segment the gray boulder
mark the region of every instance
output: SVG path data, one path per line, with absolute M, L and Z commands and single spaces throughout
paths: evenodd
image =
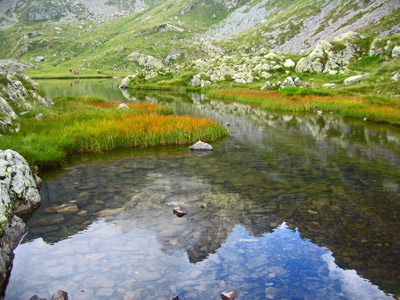
M 28 164 L 22 156 L 16 152 L 11 150 L 0 150 L 0 293 L 4 291 L 8 272 L 11 270 L 13 255 L 13 251 L 26 231 L 26 226 L 19 216 L 30 212 L 40 204 L 40 195 Z
M 129 75 L 125 77 L 122 81 L 120 86 L 118 87 L 121 89 L 127 89 L 129 86 L 130 81 L 136 77 L 136 75 Z
M 62 290 L 59 290 L 52 296 L 51 300 L 68 300 L 68 293 Z
M 157 69 L 163 67 L 163 62 L 159 59 L 153 56 L 134 51 L 128 55 L 126 59 L 133 62 L 137 62 L 140 66 L 142 66 L 147 69 Z
M 363 36 L 353 33 L 349 33 L 335 38 L 335 41 L 338 42 L 343 43 L 344 47 L 342 48 L 336 48 L 333 44 L 323 40 L 319 41 L 315 46 L 308 56 L 303 58 L 299 60 L 296 66 L 296 72 L 304 72 L 308 71 L 321 73 L 322 72 L 326 72 L 331 74 L 336 72 L 335 70 L 343 67 L 349 64 L 351 60 L 354 56 L 357 51 L 355 46 L 351 42 L 358 37 L 360 38 Z
M 391 54 L 393 58 L 396 58 L 400 56 L 400 46 L 395 46 L 392 50 L 392 54 Z
M 346 78 L 343 83 L 346 86 L 354 84 L 359 82 L 371 76 L 370 75 L 369 73 L 365 73 L 367 74 L 353 76 Z
M 196 76 L 195 74 L 192 80 L 189 84 L 189 86 L 194 87 L 200 87 L 202 83 L 201 78 L 200 80 L 201 76 L 200 74 L 196 74 Z
M 295 87 L 296 85 L 293 79 L 291 79 L 293 78 L 289 76 L 289 78 L 288 76 L 280 86 L 282 88 L 291 87 Z
M 18 72 L 30 69 L 30 66 L 11 60 L 5 59 L 7 60 L 0 60 L 0 71 L 3 72 Z
M 9 131 L 13 129 L 14 123 L 13 121 L 19 118 L 15 111 L 19 111 L 19 114 L 23 114 L 32 109 L 32 104 L 36 104 L 48 106 L 54 105 L 53 101 L 49 98 L 41 97 L 37 91 L 40 89 L 38 84 L 26 75 L 17 73 L 4 73 L 0 72 L 0 76 L 5 78 L 0 85 L 0 89 L 2 89 L 2 96 L 0 96 L 0 113 L 5 114 L 0 120 L 0 131 Z M 27 82 L 31 88 L 32 86 L 34 90 L 29 90 L 23 85 Z
M 383 38 L 379 37 L 376 37 L 371 44 L 368 54 L 370 55 L 368 56 L 375 56 L 380 55 L 384 53 L 384 49 L 382 46 L 383 42 Z
M 38 63 L 46 60 L 45 59 L 43 56 L 37 56 L 35 60 L 36 63 Z

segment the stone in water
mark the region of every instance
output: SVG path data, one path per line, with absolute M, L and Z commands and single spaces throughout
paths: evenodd
M 182 216 L 187 215 L 187 211 L 183 208 L 179 207 L 175 207 L 173 210 L 173 213 L 179 217 L 184 217 Z
M 239 291 L 232 291 L 228 292 L 222 292 L 220 296 L 221 296 L 221 299 L 226 300 L 234 300 L 237 296 L 239 293 Z
M 203 141 L 198 141 L 198 142 L 188 148 L 187 150 L 196 151 L 212 151 L 213 149 L 211 145 L 207 143 L 201 142 Z

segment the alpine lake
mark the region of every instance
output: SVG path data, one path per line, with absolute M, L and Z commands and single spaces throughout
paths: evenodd
M 187 146 L 120 150 L 97 155 L 80 155 L 72 158 L 62 168 L 43 174 L 42 205 L 27 219 L 28 233 L 16 250 L 11 276 L 5 298 L 29 300 L 33 295 L 49 299 L 56 290 L 61 289 L 68 292 L 70 299 L 120 299 L 131 300 L 170 299 L 177 296 L 181 299 L 220 299 L 220 292 L 237 290 L 241 299 L 399 299 L 400 291 L 400 130 L 395 127 L 348 119 L 326 112 L 322 115 L 311 114 L 272 113 L 240 104 L 215 101 L 199 94 L 171 92 L 119 91 L 120 79 L 92 80 L 40 80 L 40 84 L 51 97 L 61 94 L 80 95 L 96 95 L 108 100 L 164 103 L 173 107 L 176 113 L 208 117 L 228 126 L 232 135 L 215 143 L 212 153 L 193 153 L 186 150 Z M 172 209 L 182 205 L 189 213 L 181 218 L 174 215 Z

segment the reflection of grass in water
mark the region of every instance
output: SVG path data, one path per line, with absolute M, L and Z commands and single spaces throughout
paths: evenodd
M 44 114 L 43 120 L 38 121 L 33 118 L 39 112 L 39 108 L 26 115 L 21 118 L 21 131 L 10 136 L 3 138 L 0 143 L 2 149 L 10 148 L 20 153 L 32 164 L 38 164 L 44 167 L 54 165 L 64 160 L 68 154 L 93 152 L 98 153 L 119 148 L 136 147 L 145 147 L 165 145 L 176 145 L 192 143 L 200 139 L 207 141 L 212 141 L 227 134 L 227 130 L 216 122 L 205 119 L 185 116 L 171 116 L 172 110 L 168 107 L 157 104 L 142 103 L 126 104 L 131 108 L 127 110 L 117 110 L 118 102 L 105 102 L 101 99 L 94 97 L 81 97 L 61 96 L 54 99 L 56 106 L 48 109 L 40 108 L 40 112 Z
M 323 96 L 317 93 L 308 93 L 308 95 L 302 95 L 302 91 L 287 93 L 278 93 L 270 91 L 240 90 L 222 90 L 210 93 L 209 96 L 215 98 L 231 102 L 234 101 L 259 107 L 263 109 L 281 111 L 306 112 L 312 111 L 318 109 L 329 112 L 333 111 L 344 116 L 357 118 L 361 119 L 366 118 L 377 121 L 386 122 L 394 124 L 400 124 L 400 102 L 386 98 L 369 96 L 365 97 L 337 96 Z

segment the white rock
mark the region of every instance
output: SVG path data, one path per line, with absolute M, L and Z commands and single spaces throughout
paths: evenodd
M 118 107 L 117 108 L 117 109 L 128 110 L 129 108 L 129 106 L 124 103 L 120 103 Z
M 118 87 L 121 89 L 127 89 L 129 85 L 130 81 L 136 77 L 136 75 L 129 75 L 125 77 L 122 81 L 120 86 Z
M 213 149 L 211 145 L 207 143 L 201 142 L 203 141 L 198 141 L 198 142 L 188 148 L 187 150 L 196 151 L 212 151 Z
M 292 59 L 287 59 L 284 63 L 284 67 L 289 68 L 295 67 L 296 64 L 295 63 Z
M 45 58 L 43 56 L 40 56 L 36 57 L 35 61 L 36 63 L 40 62 L 45 61 Z
M 370 75 L 369 73 L 365 73 L 367 74 L 352 76 L 345 79 L 343 84 L 346 86 L 357 83 L 366 78 L 370 77 Z
M 395 58 L 399 57 L 400 55 L 400 46 L 395 46 L 392 51 L 392 57 Z
M 325 83 L 327 84 L 323 84 L 322 87 L 325 88 L 332 88 L 336 87 L 336 84 L 332 83 Z

